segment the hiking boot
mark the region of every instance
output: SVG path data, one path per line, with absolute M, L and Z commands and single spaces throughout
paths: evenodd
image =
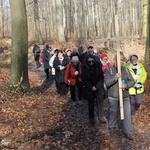
M 133 138 L 131 134 L 125 134 L 125 137 L 130 140 L 133 140 Z
M 107 119 L 103 116 L 104 117 L 99 117 L 99 121 L 104 124 L 107 123 Z

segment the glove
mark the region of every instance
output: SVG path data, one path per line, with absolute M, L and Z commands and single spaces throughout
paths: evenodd
M 142 83 L 141 82 L 137 82 L 134 86 L 136 88 L 142 88 Z
M 74 74 L 77 75 L 80 73 L 77 71 L 76 70 Z

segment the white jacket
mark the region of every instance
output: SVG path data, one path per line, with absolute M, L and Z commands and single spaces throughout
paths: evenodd
M 52 75 L 55 75 L 55 68 L 53 67 L 53 63 L 56 56 L 56 54 L 55 54 L 50 58 L 49 63 L 49 64 L 52 68 Z

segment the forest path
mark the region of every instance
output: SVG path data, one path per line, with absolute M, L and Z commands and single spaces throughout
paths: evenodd
M 133 125 L 133 130 L 132 134 L 134 139 L 135 140 L 131 141 L 125 138 L 118 129 L 114 135 L 113 136 L 109 134 L 108 129 L 108 124 L 102 124 L 97 121 L 99 120 L 96 121 L 96 125 L 92 127 L 89 126 L 88 117 L 88 110 L 87 101 L 83 99 L 83 104 L 84 105 L 80 106 L 79 105 L 75 107 L 71 105 L 70 96 L 71 95 L 67 95 L 67 97 L 62 100 L 66 102 L 61 104 L 63 109 L 61 116 L 58 121 L 58 124 L 60 124 L 64 126 L 63 132 L 59 132 L 59 133 L 54 135 L 53 138 L 48 141 L 52 144 L 49 144 L 50 149 L 62 149 L 68 150 L 72 149 L 95 150 L 107 149 L 128 150 L 150 150 L 150 123 L 147 119 L 146 125 L 144 121 L 145 118 L 149 118 L 149 116 L 143 116 L 149 114 L 144 114 L 143 109 L 145 108 L 147 96 L 146 98 L 145 96 L 143 100 L 144 102 L 139 110 L 135 116 L 135 120 L 136 120 Z M 43 68 L 38 68 L 40 69 L 35 68 L 34 61 L 32 60 L 33 61 L 29 61 L 29 73 L 35 74 L 34 75 L 36 79 L 37 77 L 40 81 L 44 81 L 45 75 L 43 71 Z M 52 85 L 51 92 L 57 94 L 54 92 L 55 87 L 53 83 Z M 56 101 L 61 101 L 62 99 L 55 96 Z M 105 101 L 105 110 L 107 110 L 108 105 Z M 32 52 L 28 55 L 33 57 L 33 56 Z M 49 82 L 45 82 L 45 85 L 51 83 Z M 45 90 L 45 94 L 44 92 L 41 94 L 45 95 L 47 94 Z M 49 111 L 51 110 L 46 110 Z

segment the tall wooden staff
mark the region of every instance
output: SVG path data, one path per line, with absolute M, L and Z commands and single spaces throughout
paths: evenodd
M 118 73 L 122 74 L 121 73 L 121 68 L 120 61 L 120 57 L 119 42 L 119 34 L 118 30 L 119 32 L 118 21 L 118 15 L 115 15 L 115 25 L 116 39 L 117 49 L 116 47 L 117 51 L 117 67 Z M 120 110 L 120 116 L 122 121 L 124 118 L 124 113 L 123 104 L 123 100 L 122 89 L 120 88 L 122 83 L 120 82 L 122 82 L 121 78 L 118 79 L 119 91 L 119 96 Z

